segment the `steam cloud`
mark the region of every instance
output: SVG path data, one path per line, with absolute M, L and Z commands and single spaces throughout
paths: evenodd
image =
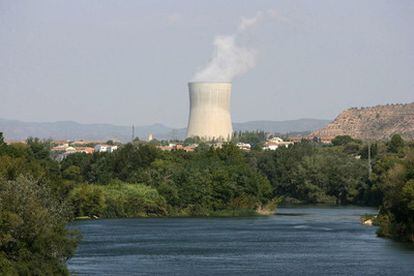
M 278 14 L 273 10 L 269 10 L 267 11 L 260 11 L 256 13 L 256 15 L 250 18 L 246 18 L 242 17 L 236 33 L 229 35 L 216 36 L 214 40 L 214 52 L 210 60 L 205 67 L 198 71 L 193 77 L 193 81 L 231 82 L 233 78 L 243 74 L 254 67 L 256 64 L 257 51 L 239 44 L 238 39 L 249 29 L 255 26 L 266 17 L 274 17 Z

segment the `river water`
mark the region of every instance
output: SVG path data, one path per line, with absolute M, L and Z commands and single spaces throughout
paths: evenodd
M 359 219 L 362 214 L 375 213 L 374 209 L 354 207 L 338 208 L 308 207 L 296 208 L 279 208 L 277 215 L 265 217 L 225 218 L 163 218 L 115 219 L 74 222 L 70 227 L 81 230 L 83 238 L 74 257 L 68 261 L 69 270 L 76 275 L 135 275 L 139 274 L 190 275 L 377 275 L 414 275 L 414 247 L 380 238 L 375 235 L 376 228 L 361 225 Z

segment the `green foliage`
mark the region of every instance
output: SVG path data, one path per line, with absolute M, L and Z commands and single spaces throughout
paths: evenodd
M 413 212 L 414 210 L 414 179 L 410 179 L 412 180 L 407 181 L 402 190 L 402 199 L 407 208 L 407 211 L 409 211 Z
M 414 242 L 414 149 L 408 147 L 404 156 L 400 157 L 393 156 L 392 159 L 384 155 L 378 164 L 381 168 L 376 168 L 376 176 L 375 181 L 384 195 L 383 201 L 381 207 L 379 216 L 377 221 L 380 226 L 378 234 L 382 236 L 391 237 L 396 239 Z
M 9 145 L 2 143 L 0 151 L 0 275 L 44 275 L 67 274 L 65 263 L 75 250 L 77 238 L 70 232 L 66 230 L 65 225 L 69 220 L 71 216 L 64 202 L 69 188 L 62 179 L 59 164 L 50 158 L 50 142 L 30 138 L 26 144 L 20 143 Z
M 73 254 L 77 243 L 77 237 L 71 232 L 66 229 L 65 225 L 68 220 L 68 213 L 64 205 L 56 199 L 49 187 L 44 183 L 35 181 L 24 177 L 19 177 L 15 180 L 0 180 L 0 274 L 5 275 L 45 275 L 68 274 L 65 264 L 66 260 Z
M 148 144 L 153 146 L 157 146 L 161 145 L 161 141 L 158 140 L 154 138 L 153 140 L 152 138 L 152 140 L 148 142 Z
M 184 145 L 199 144 L 203 142 L 201 138 L 197 137 L 189 137 L 185 139 L 183 143 Z
M 332 146 L 303 141 L 287 148 L 282 147 L 274 151 L 253 150 L 245 153 L 232 143 L 224 143 L 220 149 L 201 142 L 195 152 L 174 151 L 164 153 L 152 145 L 135 141 L 121 146 L 114 153 L 72 154 L 59 163 L 50 158 L 50 142 L 32 138 L 28 139 L 27 144 L 5 144 L 0 133 L 0 273 L 8 275 L 19 274 L 67 274 L 64 263 L 73 252 L 77 239 L 63 227 L 72 216 L 124 217 L 167 216 L 250 215 L 260 211 L 265 213 L 276 206 L 282 197 L 294 202 L 311 203 L 361 204 L 381 204 L 381 210 L 378 220 L 380 235 L 413 241 L 414 195 L 414 145 L 406 143 L 396 136 L 387 144 L 378 142 L 371 145 L 372 178 L 368 181 L 368 148 L 366 144 L 346 136 L 335 138 Z M 240 133 L 233 141 L 247 142 L 258 147 L 265 140 L 265 133 Z M 70 202 L 74 214 L 68 214 L 65 202 Z M 188 139 L 185 143 L 192 143 L 197 141 Z
M 364 204 L 363 194 L 370 188 L 366 186 L 367 176 L 367 167 L 365 162 L 357 159 L 351 153 L 343 152 L 343 148 L 331 147 L 323 147 L 317 146 L 311 143 L 300 143 L 288 148 L 282 148 L 272 152 L 263 152 L 258 157 L 258 167 L 267 177 L 272 182 L 274 196 L 281 196 L 307 203 Z
M 233 144 L 225 144 L 217 150 L 212 147 L 199 147 L 195 153 L 188 153 L 180 151 L 168 152 L 162 152 L 150 145 L 140 144 L 126 144 L 114 153 L 95 154 L 90 157 L 85 155 L 70 155 L 61 163 L 62 175 L 67 181 L 78 181 L 82 179 L 98 185 L 82 185 L 75 188 L 71 194 L 71 200 L 75 207 L 77 216 L 94 215 L 109 217 L 118 216 L 138 216 L 172 214 L 177 215 L 208 215 L 222 210 L 235 208 L 235 202 L 239 202 L 239 207 L 254 210 L 255 206 L 270 199 L 272 194 L 269 181 L 254 168 L 250 166 L 249 161 L 245 154 Z M 124 196 L 114 197 L 114 183 L 121 181 L 132 183 L 143 183 L 158 192 L 162 200 L 155 201 L 158 205 L 158 209 L 153 206 L 130 213 L 127 208 L 122 207 L 125 200 Z M 115 187 L 130 195 L 129 186 L 138 184 L 124 184 Z M 138 198 L 138 194 L 133 195 Z
M 358 155 L 360 153 L 361 149 L 361 144 L 356 142 L 349 142 L 351 143 L 346 143 L 343 147 L 343 152 L 349 154 Z
M 371 159 L 372 159 L 376 158 L 379 152 L 378 145 L 378 143 L 372 143 L 364 145 L 361 147 L 360 154 L 362 159 L 368 159 L 368 158 L 369 148 L 370 150 Z
M 292 185 L 292 176 L 297 166 L 305 156 L 313 155 L 315 151 L 315 145 L 310 143 L 299 143 L 301 144 L 296 144 L 288 148 L 281 148 L 274 151 L 269 151 L 257 153 L 256 155 L 252 154 L 252 157 L 257 158 L 257 169 L 261 172 L 270 180 L 273 188 L 273 196 L 282 195 L 295 197 L 294 193 L 294 189 Z
M 77 187 L 72 190 L 69 196 L 70 201 L 74 207 L 74 211 L 76 216 L 101 216 L 105 208 L 105 199 L 103 190 L 103 186 L 93 185 L 87 184 L 89 185 L 81 185 Z
M 62 172 L 64 178 L 70 180 L 77 181 L 81 181 L 82 179 L 81 175 L 81 171 L 80 167 L 73 165 L 71 165 Z
M 50 141 L 42 141 L 38 138 L 33 138 L 31 137 L 26 140 L 26 142 L 29 147 L 29 154 L 35 159 L 41 160 L 42 159 L 49 159 L 50 153 L 51 144 Z
M 240 208 L 253 210 L 257 204 L 268 199 L 271 194 L 270 184 L 266 178 L 249 166 L 243 152 L 232 144 L 224 144 L 220 150 L 211 148 L 193 153 L 186 153 L 172 152 L 168 159 L 158 159 L 153 162 L 146 175 L 141 179 L 157 189 L 170 206 L 171 212 L 180 215 L 202 215 L 215 214 L 221 210 Z
M 337 136 L 331 141 L 332 145 L 337 146 L 342 146 L 351 143 L 360 143 L 360 141 L 353 139 L 351 136 L 347 135 L 342 135 L 338 136 Z
M 158 216 L 167 214 L 166 209 L 166 202 L 159 194 L 157 190 L 142 184 L 129 184 L 120 182 L 117 182 L 106 185 L 84 184 L 76 186 L 72 191 L 69 198 L 74 208 L 76 216 L 81 216 L 116 217 Z
M 401 136 L 398 134 L 394 134 L 391 138 L 391 139 L 388 144 L 388 151 L 392 153 L 398 153 L 403 148 L 405 143 Z
M 5 150 L 7 147 L 6 143 L 4 141 L 4 137 L 2 132 L 0 132 L 0 155 L 3 155 L 5 152 Z

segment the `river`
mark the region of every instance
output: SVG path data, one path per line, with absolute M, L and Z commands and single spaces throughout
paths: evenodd
M 77 221 L 69 226 L 81 231 L 83 238 L 74 257 L 68 261 L 69 270 L 76 275 L 134 275 L 138 274 L 211 275 L 369 275 L 414 275 L 414 247 L 380 238 L 375 235 L 376 228 L 361 225 L 359 221 L 360 216 L 367 213 L 375 213 L 374 209 L 354 207 L 296 207 L 294 208 L 279 208 L 277 215 L 265 217 L 221 218 L 154 218 Z

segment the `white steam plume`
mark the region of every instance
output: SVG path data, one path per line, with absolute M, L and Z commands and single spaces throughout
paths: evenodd
M 278 14 L 273 10 L 266 11 L 258 11 L 255 16 L 250 18 L 246 18 L 242 17 L 236 33 L 229 35 L 216 36 L 214 40 L 214 52 L 210 60 L 207 65 L 197 72 L 193 77 L 193 81 L 227 82 L 231 82 L 234 77 L 241 75 L 251 69 L 256 65 L 256 50 L 238 44 L 238 38 L 247 30 L 258 24 L 260 21 L 266 17 L 274 17 Z

